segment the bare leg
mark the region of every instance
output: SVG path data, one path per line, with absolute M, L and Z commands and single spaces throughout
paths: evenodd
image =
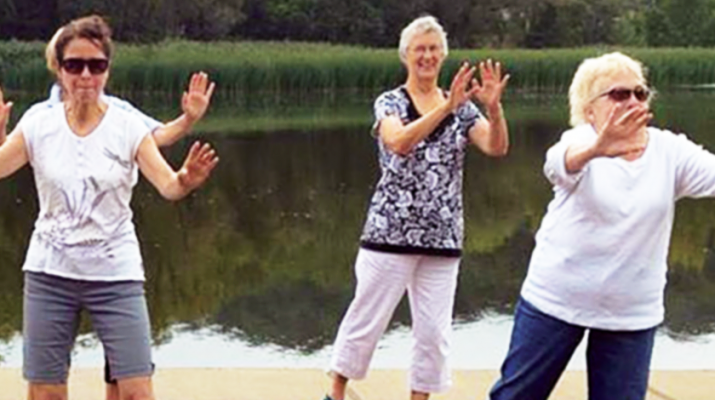
M 117 383 L 108 383 L 104 386 L 106 387 L 106 400 L 120 400 L 119 393 L 119 388 Z
M 413 391 L 411 393 L 411 400 L 428 400 L 430 396 L 430 394 L 429 393 L 425 393 Z
M 29 383 L 28 388 L 28 400 L 67 400 L 68 396 L 67 384 L 43 384 Z
M 122 400 L 155 400 L 152 386 L 151 377 L 137 377 L 133 378 L 121 379 L 117 382 L 119 397 Z
M 331 372 L 330 375 L 332 379 L 330 392 L 329 395 L 332 400 L 345 400 L 345 393 L 347 388 L 348 378 L 345 377 L 335 372 Z

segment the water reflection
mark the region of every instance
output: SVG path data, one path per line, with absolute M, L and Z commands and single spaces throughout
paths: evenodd
M 370 96 L 355 100 L 357 116 L 350 110 L 327 129 L 301 128 L 305 118 L 288 112 L 279 129 L 266 133 L 237 134 L 228 127 L 279 118 L 276 112 L 259 108 L 233 114 L 228 103 L 218 104 L 204 127 L 205 135 L 220 150 L 221 164 L 208 185 L 185 201 L 175 204 L 167 203 L 144 181 L 135 192 L 133 206 L 147 271 L 147 291 L 156 343 L 169 346 L 188 337 L 218 337 L 233 342 L 259 346 L 268 352 L 288 349 L 304 358 L 324 354 L 353 293 L 352 265 L 368 200 L 377 175 L 374 142 L 369 133 Z M 552 193 L 540 170 L 545 150 L 565 127 L 565 98 L 520 96 L 507 102 L 513 146 L 510 155 L 501 161 L 487 158 L 475 151 L 468 156 L 465 177 L 466 238 L 455 308 L 458 323 L 474 326 L 511 314 L 534 243 L 532 238 Z M 715 216 L 710 211 L 712 200 L 684 201 L 678 208 L 672 240 L 664 333 L 673 338 L 705 337 L 715 331 L 715 259 L 713 243 Z M 12 343 L 21 327 L 22 279 L 20 270 L 36 209 L 35 192 L 30 172 L 27 168 L 0 186 L 0 340 Z M 696 93 L 662 94 L 655 115 L 692 134 L 695 140 L 715 148 L 706 108 L 715 95 Z M 399 306 L 391 327 L 398 336 L 400 326 L 410 323 L 406 306 Z M 166 153 L 177 166 L 191 141 L 184 141 Z M 499 341 L 486 346 L 507 346 L 508 330 L 497 335 Z

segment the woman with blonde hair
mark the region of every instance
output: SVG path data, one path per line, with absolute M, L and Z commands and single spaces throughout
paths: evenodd
M 641 63 L 618 52 L 584 60 L 577 69 L 569 90 L 571 128 L 547 151 L 544 172 L 553 187 L 554 195 L 536 235 L 536 244 L 516 308 L 509 350 L 501 369 L 501 376 L 490 392 L 491 400 L 543 400 L 547 399 L 578 345 L 588 332 L 586 355 L 589 400 L 643 400 L 646 394 L 651 356 L 657 327 L 663 321 L 668 249 L 676 201 L 681 198 L 715 196 L 715 156 L 683 135 L 647 126 L 653 115 L 649 107 L 652 95 Z
M 489 156 L 504 156 L 508 149 L 508 132 L 500 101 L 509 76 L 502 76 L 500 65 L 490 60 L 479 64 L 481 83 L 473 78 L 476 68 L 464 63 L 453 78 L 449 92 L 437 86 L 440 71 L 448 52 L 446 33 L 434 17 L 426 16 L 414 20 L 402 31 L 398 55 L 408 71 L 405 84 L 380 95 L 374 103 L 375 123 L 373 129 L 378 145 L 381 174 L 370 204 L 355 265 L 357 284 L 355 295 L 340 325 L 330 365 L 332 385 L 326 399 L 344 400 L 348 379 L 364 379 L 377 342 L 385 330 L 398 303 L 406 291 L 409 297 L 414 341 L 410 385 L 412 399 L 427 399 L 431 393 L 446 391 L 450 385 L 448 357 L 454 299 L 463 240 L 462 180 L 465 153 L 472 145 Z M 471 100 L 478 100 L 485 109 L 486 118 Z

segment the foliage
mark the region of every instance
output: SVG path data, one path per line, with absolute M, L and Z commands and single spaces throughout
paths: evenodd
M 192 1 L 166 0 L 18 0 L 0 0 L 0 39 L 16 38 L 21 39 L 47 40 L 60 25 L 74 18 L 91 13 L 100 13 L 109 19 L 118 40 L 134 42 L 156 42 L 171 38 L 206 40 L 236 39 L 314 41 L 384 47 L 396 47 L 401 29 L 410 21 L 426 12 L 435 15 L 448 31 L 451 46 L 466 48 L 482 47 L 503 48 L 542 48 L 605 45 L 632 46 L 710 46 L 715 43 L 715 0 L 408 0 L 198 0 Z
M 239 104 L 262 98 L 270 98 L 299 95 L 296 101 L 303 101 L 304 96 L 325 96 L 334 100 L 337 96 L 352 96 L 355 91 L 373 92 L 404 83 L 405 73 L 395 50 L 319 43 L 269 42 L 217 42 L 210 45 L 189 41 L 168 41 L 155 44 L 121 44 L 112 68 L 108 91 L 124 95 L 162 93 L 169 99 L 184 91 L 191 72 L 206 70 L 218 84 L 217 96 L 234 99 Z M 441 84 L 446 87 L 459 62 L 466 59 L 474 62 L 490 58 L 500 61 L 511 76 L 510 88 L 558 92 L 566 92 L 576 68 L 583 59 L 616 50 L 622 51 L 642 61 L 650 69 L 650 83 L 659 88 L 686 85 L 697 85 L 715 82 L 715 49 L 699 48 L 593 48 L 533 50 L 526 49 L 478 50 L 454 49 L 444 65 Z M 10 41 L 0 44 L 0 83 L 5 90 L 44 94 L 53 78 L 45 71 L 42 43 Z

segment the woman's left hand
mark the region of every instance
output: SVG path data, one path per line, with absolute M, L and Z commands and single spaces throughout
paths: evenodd
M 510 75 L 507 74 L 502 77 L 501 65 L 499 62 L 493 63 L 490 58 L 485 62 L 479 62 L 479 70 L 481 78 L 481 85 L 477 79 L 472 79 L 472 87 L 476 89 L 474 95 L 479 102 L 488 110 L 498 109 L 501 101 L 501 97 L 509 79 Z
M 182 100 L 182 110 L 191 123 L 194 123 L 203 117 L 209 105 L 215 87 L 215 83 L 210 81 L 207 74 L 204 72 L 193 73 L 190 81 L 188 91 L 183 93 Z
M 192 145 L 181 169 L 178 173 L 181 185 L 189 191 L 196 189 L 207 180 L 211 172 L 217 164 L 219 160 L 214 149 L 207 143 L 201 144 L 197 141 Z

